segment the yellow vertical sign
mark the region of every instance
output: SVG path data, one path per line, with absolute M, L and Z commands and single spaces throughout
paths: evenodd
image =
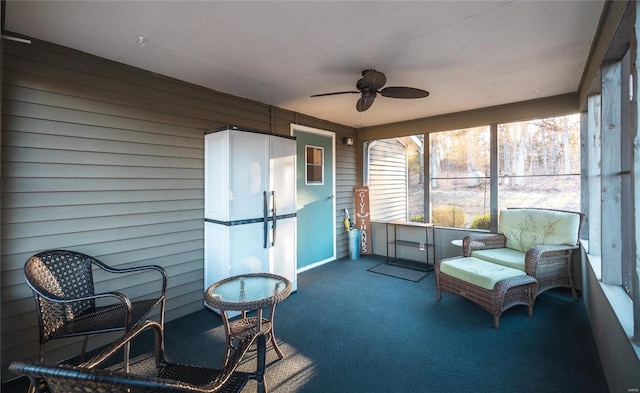
M 354 186 L 355 208 L 355 221 L 354 225 L 356 229 L 360 229 L 361 233 L 361 254 L 366 255 L 372 255 L 372 248 L 369 235 L 371 226 L 370 220 L 369 201 L 369 186 Z

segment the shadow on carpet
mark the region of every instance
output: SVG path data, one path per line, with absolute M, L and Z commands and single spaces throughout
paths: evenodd
M 414 282 L 418 282 L 428 275 L 429 272 L 422 271 L 406 268 L 385 263 L 381 263 L 371 268 L 367 269 L 367 271 L 392 277 L 410 281 Z

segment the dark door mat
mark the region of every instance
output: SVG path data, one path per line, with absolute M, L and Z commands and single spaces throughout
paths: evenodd
M 393 258 L 387 260 L 386 263 L 390 265 L 397 266 L 402 268 L 416 270 L 424 272 L 429 272 L 433 271 L 433 266 L 427 263 L 423 263 L 404 259 Z
M 406 280 L 414 282 L 418 282 L 428 275 L 429 272 L 415 270 L 389 264 L 383 263 L 368 269 L 368 271 L 388 276 Z

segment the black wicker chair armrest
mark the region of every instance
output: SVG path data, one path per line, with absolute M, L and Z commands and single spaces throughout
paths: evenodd
M 162 295 L 166 294 L 167 280 L 168 276 L 165 269 L 158 265 L 150 265 L 134 267 L 124 268 L 116 268 L 109 266 L 98 260 L 93 260 L 92 263 L 97 266 L 101 268 L 101 269 L 110 273 L 120 274 L 123 273 L 133 273 L 154 270 L 160 273 L 162 277 L 163 282 L 162 287 Z
M 257 328 L 254 333 L 242 339 L 240 339 L 234 352 L 227 362 L 214 382 L 218 385 L 224 384 L 232 375 L 236 370 L 240 363 L 240 362 L 249 349 L 257 339 L 259 343 L 258 346 L 260 346 L 264 349 L 266 345 L 266 338 L 264 334 L 257 333 Z M 256 359 L 257 360 L 256 377 L 262 378 L 264 374 L 266 365 L 265 364 L 265 354 L 258 351 Z
M 86 391 L 119 392 L 132 391 L 144 393 L 149 392 L 207 392 L 197 387 L 183 382 L 151 377 L 126 374 L 99 369 L 90 370 L 63 364 L 49 365 L 34 362 L 18 361 L 10 365 L 10 370 L 16 374 L 28 376 L 36 386 L 43 386 L 42 380 L 46 381 L 45 388 L 37 392 L 51 392 L 47 385 L 57 388 L 59 392 L 76 391 Z
M 95 300 L 99 299 L 114 298 L 118 300 L 126 310 L 124 317 L 124 326 L 130 327 L 132 323 L 132 312 L 133 306 L 131 300 L 125 295 L 119 292 L 115 292 L 99 293 L 94 295 L 71 298 L 63 298 L 50 294 L 44 294 L 39 291 L 37 291 L 41 296 L 53 302 L 60 303 L 72 303 L 80 301 Z
M 108 347 L 98 355 L 78 366 L 64 365 L 47 365 L 40 363 L 21 361 L 12 363 L 9 368 L 15 374 L 28 376 L 41 393 L 49 392 L 51 387 L 60 391 L 99 391 L 110 392 L 114 391 L 159 392 L 198 392 L 203 393 L 220 391 L 235 372 L 241 360 L 256 339 L 260 340 L 259 346 L 265 347 L 265 335 L 257 333 L 249 335 L 238 343 L 237 349 L 222 370 L 203 369 L 199 367 L 172 363 L 164 361 L 163 334 L 162 326 L 154 321 L 147 320 L 133 329 L 123 337 Z M 98 368 L 103 363 L 121 351 L 129 342 L 148 329 L 153 329 L 155 336 L 155 354 L 156 368 L 164 370 L 159 373 L 160 377 L 124 373 L 120 371 L 111 371 Z M 193 381 L 194 373 L 217 371 L 209 382 L 202 384 L 202 377 L 196 378 L 200 381 Z M 259 351 L 257 368 L 255 377 L 264 376 L 264 354 Z M 248 378 L 250 374 L 242 373 Z
M 178 368 L 183 366 L 165 363 L 164 354 L 164 348 L 163 331 L 162 327 L 158 322 L 148 320 L 134 328 L 120 339 L 109 346 L 99 354 L 79 366 L 91 369 L 96 368 L 115 355 L 128 343 L 146 330 L 153 329 L 155 338 L 154 353 L 157 367 L 163 366 Z M 256 339 L 266 340 L 263 334 L 258 334 L 257 327 L 253 332 L 242 339 L 237 343 L 235 351 L 225 367 L 216 378 L 215 384 L 224 384 L 233 373 L 246 353 L 253 344 Z M 258 372 L 260 372 L 261 365 L 258 363 Z M 262 365 L 262 372 L 264 372 L 264 365 Z
M 148 329 L 153 329 L 155 340 L 154 352 L 157 365 L 164 360 L 164 351 L 163 328 L 158 322 L 147 320 L 135 327 L 117 341 L 111 344 L 106 348 L 102 352 L 81 364 L 79 367 L 85 367 L 91 369 L 99 366 L 121 350 L 126 344 L 131 342 L 135 338 Z
M 115 292 L 108 292 L 70 298 L 68 297 L 63 297 L 53 294 L 49 292 L 44 292 L 36 288 L 32 287 L 30 283 L 27 280 L 27 284 L 39 295 L 48 300 L 53 302 L 60 303 L 70 303 L 82 301 L 102 299 L 105 298 L 116 298 L 128 311 L 130 313 L 132 309 L 132 304 L 130 300 L 127 296 L 122 293 L 114 291 Z
M 531 247 L 527 252 L 525 258 L 525 270 L 528 275 L 536 276 L 538 269 L 548 261 L 548 263 L 557 263 L 554 258 L 548 258 L 548 257 L 560 255 L 564 256 L 568 253 L 574 252 L 572 251 L 579 247 L 562 244 L 557 245 L 539 245 Z
M 479 233 L 467 235 L 463 240 L 463 256 L 470 256 L 474 250 L 492 249 L 499 248 L 504 248 L 506 243 L 506 239 L 504 235 L 499 233 Z

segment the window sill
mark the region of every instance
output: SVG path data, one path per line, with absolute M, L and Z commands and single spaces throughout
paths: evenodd
M 590 255 L 585 253 L 587 260 L 587 266 L 590 266 L 599 283 L 601 289 L 617 318 L 620 325 L 628 339 L 632 349 L 635 353 L 637 358 L 640 360 L 640 345 L 634 342 L 633 337 L 633 325 L 634 321 L 633 314 L 633 304 L 629 296 L 621 286 L 602 283 L 601 278 L 601 257 Z M 583 244 L 584 248 L 588 249 L 586 244 Z

